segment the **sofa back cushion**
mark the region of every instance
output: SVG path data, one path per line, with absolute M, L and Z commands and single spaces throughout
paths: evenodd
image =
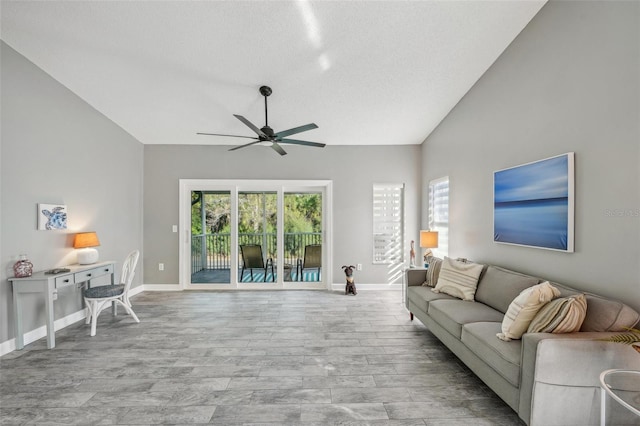
M 498 267 L 490 265 L 481 277 L 476 290 L 475 300 L 491 307 L 503 313 L 506 313 L 512 301 L 524 290 L 535 285 L 540 281 L 537 278 Z
M 587 307 L 586 316 L 579 331 L 586 332 L 621 332 L 633 327 L 640 321 L 640 314 L 633 309 L 622 302 L 597 295 L 589 293 L 584 293 L 587 301 Z M 574 289 L 558 284 L 553 283 L 561 292 L 562 296 L 567 296 L 576 294 L 581 292 Z

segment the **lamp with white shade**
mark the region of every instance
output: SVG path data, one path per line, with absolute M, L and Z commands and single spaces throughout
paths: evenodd
M 74 248 L 79 249 L 77 253 L 77 259 L 78 263 L 83 265 L 97 263 L 99 256 L 98 250 L 92 247 L 99 247 L 100 243 L 96 232 L 83 232 L 75 235 L 73 246 Z

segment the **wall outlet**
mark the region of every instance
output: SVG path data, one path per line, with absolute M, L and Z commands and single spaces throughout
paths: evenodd
M 358 263 L 356 267 L 357 270 L 360 271 L 362 270 L 362 264 L 360 263 Z
M 158 266 L 159 271 L 164 271 L 164 263 L 159 263 Z
M 172 228 L 172 232 L 177 233 L 178 231 L 178 227 L 177 225 L 173 225 Z

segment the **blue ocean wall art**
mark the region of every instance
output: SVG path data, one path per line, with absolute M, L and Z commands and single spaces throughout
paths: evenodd
M 574 252 L 574 153 L 571 152 L 554 157 L 494 172 L 494 242 L 513 244 L 570 252 Z

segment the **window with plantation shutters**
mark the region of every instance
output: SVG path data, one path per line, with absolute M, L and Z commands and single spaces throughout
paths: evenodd
M 373 264 L 401 264 L 403 261 L 404 213 L 404 184 L 373 184 Z
M 449 214 L 449 177 L 444 177 L 430 181 L 429 186 L 429 229 L 433 231 L 438 231 L 438 248 L 433 250 L 434 254 L 439 257 L 448 256 L 448 250 Z

